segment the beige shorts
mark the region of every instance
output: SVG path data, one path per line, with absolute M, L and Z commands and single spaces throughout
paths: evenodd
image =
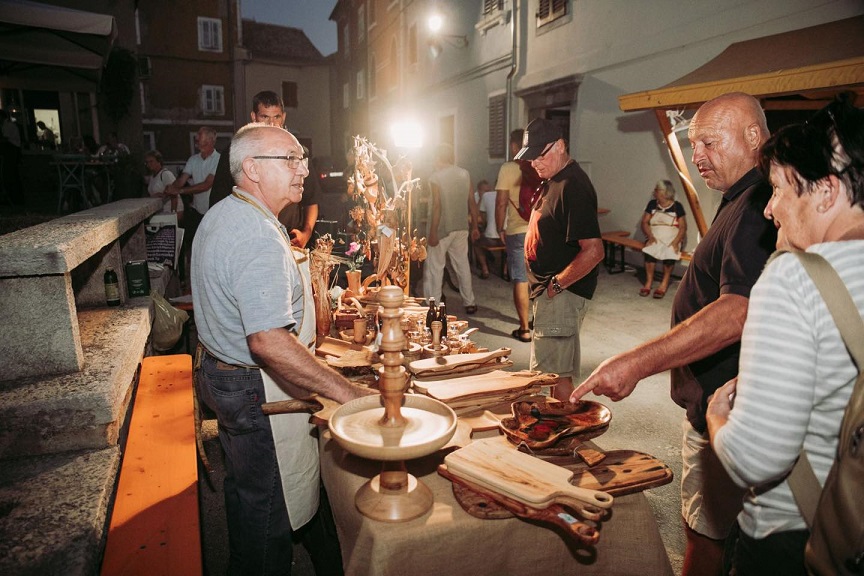
M 589 300 L 565 290 L 551 299 L 544 292 L 533 300 L 534 328 L 529 366 L 531 370 L 538 370 L 578 379 L 580 374 L 581 348 L 579 334 L 588 306 Z
M 709 538 L 720 540 L 725 539 L 734 525 L 743 505 L 743 498 L 746 491 L 734 484 L 711 448 L 708 436 L 699 434 L 685 417 L 683 422 L 682 469 L 681 485 L 682 515 L 686 523 L 692 530 Z

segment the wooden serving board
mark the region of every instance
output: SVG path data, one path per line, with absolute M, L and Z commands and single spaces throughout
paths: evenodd
M 442 463 L 437 470 L 439 474 L 453 482 L 454 495 L 466 511 L 473 516 L 486 519 L 493 518 L 505 518 L 515 516 L 559 526 L 569 535 L 585 545 L 594 545 L 599 539 L 600 534 L 596 527 L 572 515 L 557 503 L 543 509 L 535 508 L 503 495 L 487 490 L 476 484 L 452 474 L 446 465 Z M 494 505 L 494 511 L 490 510 L 489 504 Z
M 455 354 L 412 361 L 409 365 L 409 369 L 416 378 L 425 379 L 446 377 L 499 362 L 504 358 L 509 357 L 512 349 L 502 347 L 494 351 L 469 354 Z
M 445 402 L 452 407 L 454 402 L 462 400 L 470 400 L 476 398 L 486 398 L 490 399 L 498 397 L 500 402 L 507 401 L 506 397 L 515 394 L 520 395 L 530 388 L 553 385 L 558 379 L 558 375 L 531 371 L 509 372 L 501 370 L 496 370 L 485 374 L 467 377 L 456 377 L 442 380 L 430 381 L 419 381 L 415 379 L 413 384 L 416 391 Z
M 330 337 L 328 336 L 318 340 L 315 351 L 316 355 L 322 357 L 331 356 L 342 357 L 346 352 L 357 349 L 351 343 L 335 338 Z
M 574 486 L 569 481 L 573 474 L 570 470 L 536 458 L 518 451 L 502 437 L 474 441 L 465 447 L 446 456 L 445 463 L 452 474 L 492 491 L 537 508 L 546 508 L 555 502 L 582 511 L 586 509 L 605 509 L 612 506 L 613 498 L 604 492 Z
M 650 455 L 630 450 L 614 450 L 606 452 L 606 460 L 599 466 L 589 467 L 579 459 L 572 457 L 555 459 L 554 462 L 574 472 L 570 482 L 582 488 L 602 490 L 615 497 L 635 493 L 643 490 L 668 484 L 673 480 L 673 474 L 666 464 Z M 454 495 L 464 510 L 471 515 L 483 519 L 497 519 L 509 517 L 513 515 L 521 516 L 518 511 L 509 507 L 495 495 L 483 490 L 468 489 L 465 485 L 454 484 L 453 489 Z

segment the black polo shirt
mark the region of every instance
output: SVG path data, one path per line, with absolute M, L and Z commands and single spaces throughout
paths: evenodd
M 689 318 L 724 294 L 734 294 L 749 298 L 751 289 L 760 275 L 769 256 L 775 249 L 777 231 L 773 223 L 764 217 L 763 211 L 772 194 L 771 187 L 755 167 L 724 193 L 721 205 L 706 235 L 695 249 L 691 263 L 683 277 L 674 299 L 672 321 L 673 327 Z M 695 379 L 690 378 L 687 370 L 672 370 L 672 399 L 687 410 L 687 416 L 694 428 L 703 433 L 706 428 L 705 415 L 708 397 L 719 387 L 737 375 L 740 345 L 736 343 L 686 367 Z
M 571 161 L 548 181 L 548 189 L 535 206 L 531 214 L 525 240 L 525 251 L 530 292 L 534 298 L 542 291 L 552 277 L 562 271 L 581 251 L 580 240 L 601 237 L 597 215 L 597 196 L 589 177 L 575 161 Z M 599 263 L 589 273 L 567 287 L 568 291 L 588 299 L 592 298 L 596 289 L 599 270 Z

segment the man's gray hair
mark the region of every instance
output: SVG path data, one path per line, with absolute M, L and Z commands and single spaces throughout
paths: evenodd
M 199 128 L 199 132 L 203 132 L 213 143 L 217 140 L 217 133 L 215 129 L 209 126 L 203 126 Z
M 262 123 L 249 123 L 239 129 L 232 139 L 230 146 L 230 161 L 229 166 L 230 172 L 235 184 L 239 184 L 243 171 L 243 161 L 247 158 L 260 154 L 266 135 L 269 130 L 280 130 L 284 132 L 283 128 Z

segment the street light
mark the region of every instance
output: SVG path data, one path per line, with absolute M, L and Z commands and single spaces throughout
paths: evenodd
M 457 48 L 465 48 L 469 44 L 467 36 L 463 35 L 447 34 L 442 33 L 445 20 L 438 10 L 431 12 L 427 20 L 427 26 L 430 33 L 430 37 L 428 41 L 432 58 L 437 58 L 443 50 L 441 40 Z

